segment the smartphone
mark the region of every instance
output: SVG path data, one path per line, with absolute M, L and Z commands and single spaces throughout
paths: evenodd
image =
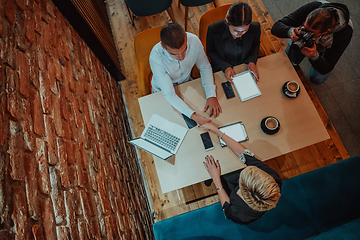
M 229 99 L 235 97 L 235 95 L 232 87 L 230 82 L 228 80 L 227 82 L 223 82 L 222 85 L 226 98 Z
M 193 128 L 193 127 L 197 126 L 196 120 L 195 122 L 193 119 L 192 119 L 183 114 L 182 115 L 189 129 Z
M 206 151 L 208 151 L 214 149 L 213 143 L 212 143 L 209 132 L 205 132 L 205 133 L 200 134 L 205 150 Z

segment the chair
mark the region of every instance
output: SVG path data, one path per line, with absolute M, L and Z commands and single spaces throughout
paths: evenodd
M 206 40 L 207 32 L 209 25 L 210 25 L 215 22 L 225 19 L 228 10 L 232 4 L 227 4 L 229 5 L 224 5 L 211 10 L 203 14 L 201 18 L 200 17 L 199 30 L 199 38 L 201 41 L 204 47 L 204 48 L 206 52 Z M 264 47 L 261 42 L 264 41 L 268 41 L 265 36 L 261 33 L 260 40 L 259 57 L 262 57 L 267 55 Z M 258 21 L 257 17 L 253 13 L 253 21 Z
M 188 7 L 200 6 L 203 5 L 207 4 L 211 2 L 213 2 L 213 3 L 216 9 L 216 7 L 215 0 L 179 0 L 179 4 L 181 3 L 184 7 L 185 5 L 185 31 L 187 30 L 188 14 Z
M 149 16 L 157 14 L 167 10 L 171 18 L 172 20 L 173 18 L 173 14 L 168 10 L 171 6 L 172 2 L 172 0 L 150 0 L 152 1 L 146 0 L 125 0 L 126 5 L 129 13 L 132 25 L 134 26 L 134 15 L 139 16 Z
M 139 96 L 141 97 L 146 95 L 151 94 L 151 82 L 152 74 L 149 62 L 149 56 L 152 49 L 156 43 L 160 42 L 160 33 L 162 26 L 159 26 L 154 28 L 148 29 L 136 35 L 134 39 L 134 45 L 137 64 L 137 80 L 139 92 Z

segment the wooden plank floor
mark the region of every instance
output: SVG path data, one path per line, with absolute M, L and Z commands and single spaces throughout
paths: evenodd
M 133 41 L 136 34 L 144 30 L 157 26 L 163 25 L 171 21 L 169 14 L 165 12 L 152 16 L 135 18 L 135 26 L 131 26 L 129 15 L 124 0 L 107 0 L 109 15 L 112 26 L 115 39 L 126 80 L 121 82 L 130 119 L 135 137 L 140 136 L 144 128 L 143 122 L 138 102 L 138 96 L 136 69 L 136 64 Z M 295 176 L 321 167 L 349 157 L 349 156 L 339 137 L 316 96 L 302 73 L 301 69 L 297 68 L 296 69 L 318 112 L 331 137 L 331 139 L 313 145 L 264 162 L 275 169 L 284 180 Z M 139 150 L 139 152 L 154 212 L 154 216 L 156 220 L 161 220 L 217 202 L 219 200 L 213 185 L 208 187 L 201 183 L 175 191 L 164 194 L 160 191 L 160 186 L 152 156 L 144 151 Z M 267 54 L 274 53 L 285 49 L 285 42 L 277 38 L 270 33 L 273 22 L 271 17 L 260 0 L 247 0 L 253 9 L 254 18 L 261 24 L 262 32 L 262 44 L 266 49 Z M 203 13 L 214 8 L 214 4 L 209 4 L 202 6 L 189 8 L 189 14 L 188 31 L 198 35 L 199 23 L 200 18 Z M 184 27 L 184 19 L 185 11 L 183 6 L 178 7 L 178 1 L 174 0 L 171 9 L 170 9 L 176 21 Z M 227 4 L 237 2 L 234 0 L 216 0 L 216 6 L 221 6 Z

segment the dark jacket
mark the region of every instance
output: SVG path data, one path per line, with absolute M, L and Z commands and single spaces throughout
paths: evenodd
M 325 7 L 332 7 L 336 8 L 344 21 L 340 27 L 338 22 L 335 26 L 332 31 L 333 37 L 332 45 L 329 47 L 321 50 L 321 48 L 317 48 L 320 54 L 319 58 L 315 60 L 310 60 L 312 67 L 320 73 L 323 74 L 329 73 L 332 70 L 350 42 L 353 32 L 352 27 L 348 24 L 349 20 L 349 12 L 346 5 L 334 3 L 328 4 L 315 1 L 307 4 L 301 7 L 292 13 L 277 21 L 273 26 L 271 30 L 272 34 L 280 38 L 289 38 L 289 30 L 293 27 L 298 27 L 303 25 L 309 13 L 314 10 L 318 8 Z
M 225 20 L 221 20 L 212 24 L 208 27 L 206 43 L 206 51 L 207 55 L 210 59 L 211 64 L 214 72 L 222 70 L 223 72 L 229 67 L 235 67 L 229 63 L 225 61 L 226 57 L 225 56 L 225 43 L 226 39 L 232 38 Z M 256 22 L 252 22 L 249 27 L 248 31 L 242 36 L 243 45 L 242 46 L 241 58 L 237 64 L 239 64 L 252 62 L 256 64 L 258 56 L 259 51 L 261 30 L 260 29 L 260 24 Z

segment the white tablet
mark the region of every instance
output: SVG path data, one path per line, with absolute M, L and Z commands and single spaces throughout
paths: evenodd
M 247 141 L 249 139 L 246 132 L 244 124 L 240 121 L 235 123 L 220 127 L 219 129 L 228 136 L 240 143 L 241 142 Z M 223 148 L 224 146 L 225 148 L 226 144 L 223 140 L 219 138 L 220 143 Z

